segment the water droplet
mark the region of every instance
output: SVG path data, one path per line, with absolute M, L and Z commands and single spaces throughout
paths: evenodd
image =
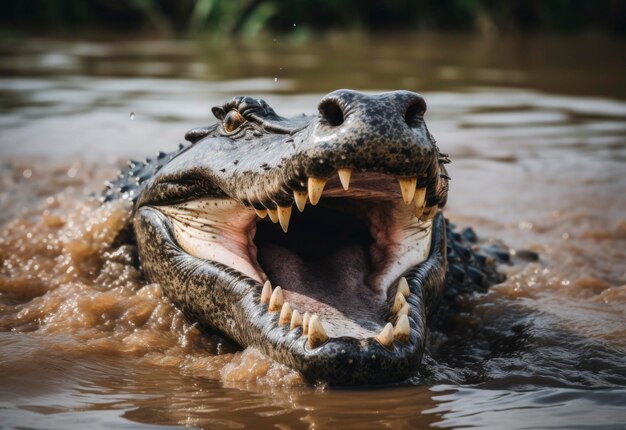
M 129 118 L 130 116 L 130 120 L 134 120 L 135 116 L 135 113 L 133 112 L 131 112 Z
M 276 76 L 274 79 L 274 82 L 278 82 L 278 78 Z
M 533 225 L 531 222 L 527 221 L 523 221 L 518 224 L 518 228 L 521 230 L 531 230 L 533 229 Z

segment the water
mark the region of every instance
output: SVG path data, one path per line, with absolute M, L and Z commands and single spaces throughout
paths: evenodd
M 38 428 L 141 428 L 152 425 L 216 428 L 346 428 L 478 427 L 483 428 L 626 428 L 626 176 L 626 88 L 623 44 L 607 40 L 531 38 L 487 40 L 464 37 L 400 36 L 375 40 L 336 36 L 312 44 L 284 40 L 171 42 L 116 41 L 80 43 L 37 40 L 0 43 L 0 206 L 0 426 Z M 227 340 L 199 333 L 162 296 L 158 285 L 145 285 L 128 248 L 113 249 L 110 242 L 127 220 L 128 208 L 121 204 L 102 207 L 89 199 L 127 158 L 141 158 L 175 148 L 187 129 L 212 122 L 210 108 L 240 93 L 263 97 L 283 116 L 314 112 L 321 95 L 340 87 L 376 90 L 403 88 L 423 92 L 428 103 L 427 123 L 443 151 L 453 158 L 448 216 L 459 225 L 472 225 L 482 237 L 501 238 L 515 249 L 531 249 L 541 254 L 540 262 L 507 269 L 509 280 L 482 296 L 468 297 L 448 333 L 434 333 L 419 377 L 392 387 L 347 390 L 305 386 L 297 374 L 250 349 L 243 351 Z

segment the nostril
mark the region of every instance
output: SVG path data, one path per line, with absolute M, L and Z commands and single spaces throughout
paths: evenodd
M 407 124 L 411 127 L 416 127 L 423 120 L 423 116 L 426 111 L 426 104 L 423 98 L 422 98 L 412 103 L 407 109 L 405 115 L 405 120 Z
M 341 108 L 337 102 L 333 100 L 326 100 L 321 102 L 318 108 L 321 115 L 323 119 L 327 121 L 329 125 L 333 126 L 337 126 L 341 125 L 344 121 L 344 116 L 343 112 Z

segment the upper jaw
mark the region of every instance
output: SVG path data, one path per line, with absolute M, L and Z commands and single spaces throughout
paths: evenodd
M 444 206 L 447 194 L 447 176 L 443 164 L 449 162 L 444 154 L 440 154 L 425 125 L 415 129 L 408 129 L 399 137 L 391 139 L 379 136 L 365 139 L 355 132 L 343 133 L 321 125 L 318 117 L 290 134 L 251 136 L 235 139 L 231 136 L 211 135 L 195 143 L 185 152 L 175 157 L 150 181 L 140 197 L 137 206 L 187 200 L 192 196 L 208 195 L 226 197 L 261 210 L 283 208 L 307 199 L 305 196 L 320 195 L 327 183 L 337 182 L 338 177 L 349 178 L 361 172 L 385 174 L 402 180 L 415 181 L 409 188 L 426 190 L 423 208 Z

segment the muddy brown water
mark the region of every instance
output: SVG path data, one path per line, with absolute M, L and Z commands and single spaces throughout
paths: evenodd
M 27 40 L 0 43 L 0 427 L 77 429 L 90 428 L 142 428 L 155 425 L 207 428 L 497 428 L 624 428 L 626 424 L 626 66 L 623 43 L 607 40 L 534 38 L 486 40 L 465 37 L 409 36 L 374 40 L 334 37 L 307 44 L 281 38 L 253 42 L 69 41 Z M 125 160 L 173 149 L 188 128 L 211 122 L 210 107 L 241 93 L 263 97 L 283 116 L 314 112 L 321 95 L 342 86 L 372 91 L 401 88 L 422 91 L 428 103 L 427 122 L 441 148 L 451 156 L 451 192 L 447 213 L 456 224 L 473 226 L 481 237 L 502 239 L 514 249 L 531 249 L 542 255 L 539 262 L 504 269 L 509 279 L 486 294 L 464 298 L 464 311 L 453 319 L 449 333 L 433 333 L 420 373 L 406 383 L 385 387 L 346 389 L 307 386 L 297 374 L 250 349 L 243 350 L 218 336 L 202 334 L 164 299 L 159 286 L 145 283 L 135 265 L 132 249 L 111 247 L 112 239 L 128 219 L 128 207 L 121 203 L 102 207 L 90 198 Z

